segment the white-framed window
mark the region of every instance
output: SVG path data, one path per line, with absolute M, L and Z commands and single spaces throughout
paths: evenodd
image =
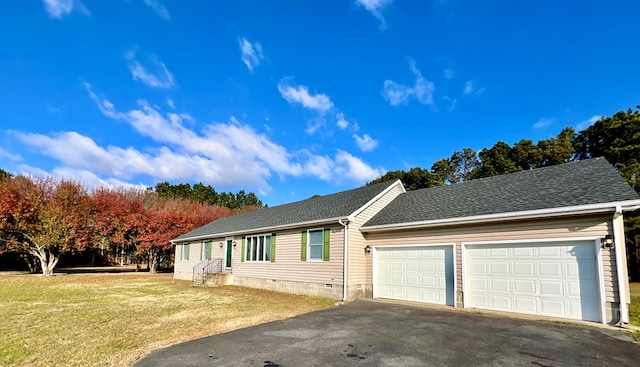
M 307 252 L 308 256 L 308 260 L 323 260 L 323 241 L 324 235 L 323 237 L 324 229 L 318 229 L 316 230 L 309 230 L 308 233 L 308 245 L 307 243 L 308 248 Z
M 272 262 L 272 258 L 274 250 L 273 236 L 270 234 L 258 235 L 246 236 L 244 240 L 244 260 L 248 262 Z
M 211 260 L 212 258 L 213 241 L 209 240 L 207 241 L 203 241 L 202 246 L 203 246 L 202 253 L 202 260 Z
M 190 248 L 190 243 L 183 243 L 182 246 L 181 259 L 184 260 L 189 260 Z
M 319 229 L 309 229 L 302 232 L 301 251 L 301 261 L 329 261 L 330 255 L 330 236 L 331 230 L 329 229 L 317 228 Z

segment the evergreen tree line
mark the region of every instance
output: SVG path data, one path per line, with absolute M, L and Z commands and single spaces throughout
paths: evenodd
M 205 185 L 202 183 L 197 183 L 192 186 L 188 183 L 172 184 L 166 181 L 156 184 L 155 191 L 161 198 L 179 198 L 188 200 L 202 204 L 225 207 L 231 209 L 242 209 L 246 207 L 263 207 L 262 201 L 252 192 L 247 193 L 242 189 L 238 193 L 228 192 L 222 192 L 218 193 L 211 185 Z

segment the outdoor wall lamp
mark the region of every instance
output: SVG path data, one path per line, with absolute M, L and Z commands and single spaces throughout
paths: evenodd
M 372 249 L 371 246 L 367 245 L 368 246 L 365 246 L 364 250 L 366 254 L 367 254 L 371 253 Z
M 219 244 L 220 248 L 223 248 L 224 244 L 225 243 L 221 242 Z
M 613 236 L 608 234 L 609 235 L 607 235 L 601 239 L 601 247 L 606 249 L 610 249 L 614 248 L 614 245 Z
M 232 242 L 232 243 L 234 250 L 236 248 L 237 244 L 235 240 Z

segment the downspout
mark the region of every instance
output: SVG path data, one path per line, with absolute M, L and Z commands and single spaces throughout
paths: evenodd
M 628 282 L 628 276 L 626 262 L 626 246 L 624 234 L 624 227 L 622 210 L 622 206 L 617 206 L 613 218 L 614 246 L 616 261 L 617 278 L 618 282 L 619 301 L 620 317 L 619 324 L 629 324 L 628 301 L 629 303 Z
M 347 301 L 347 280 L 348 282 L 347 273 L 347 269 L 348 261 L 347 263 L 348 255 L 348 229 L 349 221 L 347 218 L 344 222 L 341 218 L 337 222 L 344 227 L 344 233 L 343 264 L 343 290 L 342 301 Z

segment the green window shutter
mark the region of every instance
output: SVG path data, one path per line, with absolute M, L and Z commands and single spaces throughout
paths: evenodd
M 241 252 L 241 262 L 244 262 L 245 260 L 245 249 L 246 237 L 244 236 L 242 237 Z
M 276 233 L 272 233 L 271 236 L 271 245 L 270 260 L 271 262 L 275 262 L 276 244 Z
M 301 261 L 306 261 L 307 259 L 307 231 L 302 231 L 301 248 Z
M 324 229 L 323 232 L 324 237 L 323 250 L 323 261 L 329 261 L 330 259 L 330 236 L 331 232 L 330 229 Z

